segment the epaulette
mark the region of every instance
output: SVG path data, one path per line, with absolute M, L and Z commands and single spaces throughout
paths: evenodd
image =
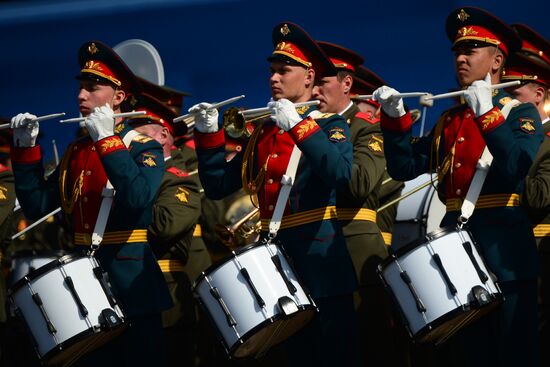
M 188 172 L 181 170 L 173 166 L 168 168 L 167 167 L 166 171 L 171 173 L 178 177 L 184 177 L 189 176 Z
M 371 124 L 375 124 L 379 122 L 380 122 L 380 118 L 377 117 L 372 114 L 367 113 L 363 112 L 358 112 L 355 116 L 355 117 L 363 120 Z
M 145 143 L 146 143 L 153 140 L 154 139 L 146 135 L 142 134 L 137 134 L 132 140 L 132 142 Z
M 322 113 L 317 115 L 316 115 L 314 119 L 324 119 L 330 117 L 337 114 L 333 113 Z

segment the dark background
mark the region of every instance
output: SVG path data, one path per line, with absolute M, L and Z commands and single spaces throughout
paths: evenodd
M 293 0 L 264 1 L 138 0 L 61 0 L 57 1 L 0 1 L 0 115 L 8 117 L 26 111 L 39 115 L 65 111 L 68 117 L 78 116 L 77 83 L 74 77 L 79 71 L 76 52 L 82 43 L 89 40 L 100 40 L 111 46 L 130 38 L 140 38 L 151 42 L 162 56 L 167 85 L 190 92 L 193 96 L 185 100 L 185 108 L 201 101 L 217 101 L 241 94 L 247 95 L 241 106 L 263 107 L 269 99 L 267 56 L 272 52 L 271 34 L 273 26 L 282 21 L 292 21 L 303 27 L 313 38 L 338 43 L 353 49 L 364 56 L 366 65 L 385 79 L 387 83 L 402 92 L 426 91 L 438 94 L 456 87 L 450 43 L 444 33 L 445 19 L 450 11 L 461 6 L 478 6 L 490 11 L 508 23 L 525 23 L 550 39 L 549 17 L 550 1 L 408 1 L 404 0 L 366 1 L 305 1 Z M 60 152 L 74 138 L 76 126 L 62 125 L 53 120 L 41 123 L 44 153 L 52 158 L 51 140 L 56 139 Z M 450 105 L 451 101 L 441 100 L 428 112 L 426 123 L 430 128 L 442 110 Z M 417 100 L 409 99 L 406 103 L 417 108 Z

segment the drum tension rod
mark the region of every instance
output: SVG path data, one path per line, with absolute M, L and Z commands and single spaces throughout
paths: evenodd
M 81 316 L 85 318 L 88 314 L 88 311 L 82 302 L 74 286 L 74 282 L 70 276 L 67 276 L 64 280 L 65 283 L 69 289 L 70 292 L 73 297 L 73 298 L 77 304 Z
M 452 295 L 456 295 L 457 291 L 456 287 L 455 287 L 450 278 L 443 265 L 442 261 L 440 257 L 437 253 L 433 253 L 432 257 L 441 273 L 448 288 Z
M 46 311 L 44 307 L 43 308 L 43 303 L 38 293 L 32 293 L 32 298 L 34 302 L 38 307 L 42 315 L 46 322 L 47 327 L 50 334 L 53 334 L 57 332 Z
M 463 246 L 475 269 L 482 283 L 486 283 L 488 279 L 488 276 L 480 267 L 474 256 L 471 243 L 469 241 L 465 241 L 464 243 L 463 241 Z
M 106 296 L 111 307 L 115 307 L 116 303 L 116 302 L 108 284 L 108 282 L 106 279 L 106 274 L 101 267 L 95 267 L 93 270 L 94 275 L 95 275 L 99 282 L 101 287 L 103 290 Z
M 411 280 L 406 271 L 401 271 L 400 274 L 401 279 L 404 281 L 412 295 L 415 300 L 417 310 L 422 313 L 426 312 L 426 309 L 423 303 L 419 297 L 413 285 Z
M 221 307 L 226 317 L 227 322 L 230 327 L 237 325 L 236 321 L 235 320 L 232 316 L 230 312 L 216 287 L 214 287 L 210 289 L 210 291 L 211 295 L 217 300 Z
M 296 287 L 292 284 L 286 275 L 282 266 L 281 260 L 278 255 L 273 255 L 271 258 L 273 262 L 284 281 L 289 291 L 293 296 L 297 291 Z
M 248 285 L 252 291 L 256 300 L 260 307 L 265 307 L 265 302 L 262 298 L 252 281 L 249 273 L 246 268 L 242 267 L 240 270 L 241 275 L 244 277 Z

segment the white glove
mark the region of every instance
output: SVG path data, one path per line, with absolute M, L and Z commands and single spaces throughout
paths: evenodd
M 218 119 L 219 115 L 218 110 L 214 108 L 209 108 L 213 105 L 204 102 L 195 105 L 189 108 L 188 112 L 195 115 L 195 129 L 202 133 L 214 133 L 218 131 Z
M 39 122 L 33 121 L 38 117 L 34 115 L 29 113 L 20 113 L 11 119 L 10 127 L 13 131 L 13 137 L 14 145 L 18 147 L 35 147 L 37 137 L 39 133 Z
M 396 90 L 387 86 L 382 86 L 374 91 L 372 99 L 380 103 L 383 111 L 389 116 L 393 118 L 399 118 L 405 115 L 406 113 L 403 102 L 403 98 L 395 96 L 400 93 Z
M 86 118 L 85 122 L 85 126 L 88 131 L 90 136 L 94 142 L 96 142 L 110 136 L 114 135 L 115 120 L 113 116 L 114 115 L 113 111 L 109 105 L 105 104 L 104 106 L 100 107 L 95 107 L 90 115 Z
M 270 101 L 267 106 L 271 111 L 271 118 L 276 124 L 280 128 L 286 131 L 290 130 L 300 122 L 304 119 L 298 114 L 293 103 L 288 100 L 283 98 L 276 101 Z
M 490 111 L 493 107 L 492 98 L 491 77 L 488 72 L 484 80 L 477 80 L 472 83 L 467 89 L 464 95 L 464 99 L 473 111 L 476 117 L 478 117 Z

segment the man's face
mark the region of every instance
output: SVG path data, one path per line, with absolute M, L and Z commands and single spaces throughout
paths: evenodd
M 289 65 L 281 61 L 272 61 L 270 67 L 270 81 L 272 99 L 277 100 L 284 98 L 294 102 L 299 101 L 302 97 L 308 93 L 307 87 L 312 81 L 309 76 L 309 72 L 303 67 L 299 66 Z
M 318 105 L 320 111 L 326 113 L 340 113 L 349 104 L 344 90 L 344 85 L 343 81 L 339 81 L 337 76 L 332 76 L 328 77 L 324 77 L 316 82 L 313 91 L 313 98 L 314 98 L 320 101 L 319 106 Z
M 516 99 L 523 103 L 531 103 L 537 105 L 537 98 L 536 88 L 531 83 L 527 83 L 519 86 L 515 88 L 507 88 L 506 91 L 512 95 Z
M 133 128 L 137 132 L 148 136 L 152 138 L 158 142 L 164 147 L 168 142 L 168 133 L 167 129 L 159 125 L 155 124 L 144 124 Z
M 457 78 L 461 86 L 464 87 L 471 85 L 475 80 L 482 80 L 486 77 L 487 73 L 492 70 L 494 59 L 497 53 L 496 48 L 491 46 L 485 47 L 471 47 L 467 44 L 463 45 L 457 45 L 453 50 L 455 57 L 455 68 Z
M 78 98 L 80 111 L 83 116 L 88 116 L 94 108 L 104 106 L 107 102 L 112 107 L 115 94 L 115 90 L 112 86 L 98 83 L 90 80 L 84 80 L 80 81 Z
M 359 100 L 355 102 L 361 112 L 369 114 L 372 116 L 377 116 L 380 110 L 380 107 L 376 107 L 365 101 Z

